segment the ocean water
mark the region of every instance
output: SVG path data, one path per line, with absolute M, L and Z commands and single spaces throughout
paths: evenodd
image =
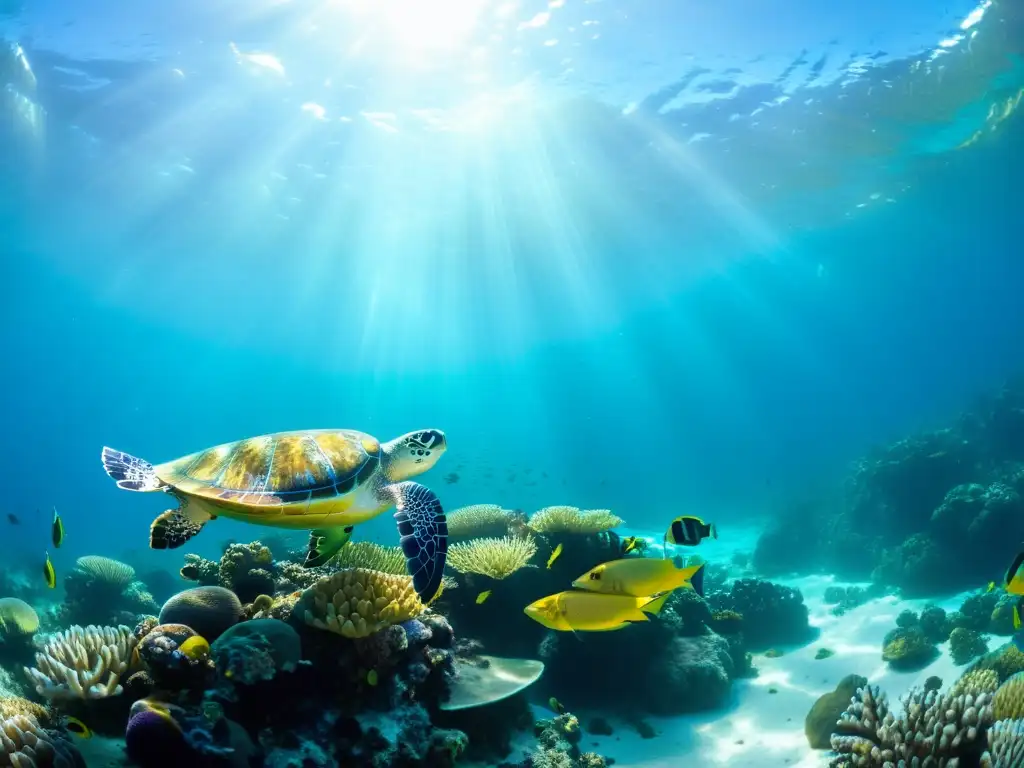
M 700 552 L 741 575 L 730 554 L 753 551 L 758 532 L 794 504 L 841 484 L 862 455 L 921 430 L 947 426 L 978 397 L 1020 371 L 1024 346 L 1019 190 L 1024 173 L 1024 134 L 1018 108 L 1024 93 L 1024 11 L 1011 0 L 840 4 L 735 0 L 714 4 L 660 0 L 378 0 L 258 0 L 251 3 L 0 0 L 0 347 L 5 355 L 0 461 L 6 473 L 0 524 L 4 569 L 41 587 L 47 551 L 60 581 L 82 555 L 100 554 L 176 578 L 185 551 L 216 560 L 228 541 L 249 542 L 268 531 L 218 519 L 179 551 L 150 551 L 148 528 L 169 497 L 121 493 L 101 469 L 100 449 L 107 444 L 157 463 L 243 437 L 294 429 L 351 428 L 388 440 L 422 427 L 444 429 L 449 449 L 424 481 L 448 510 L 485 503 L 530 513 L 550 504 L 612 510 L 633 531 L 659 539 L 673 517 L 690 514 L 716 520 L 721 538 Z M 357 527 L 358 540 L 397 543 L 390 513 Z M 642 746 L 614 756 L 620 765 L 681 765 L 668 756 L 643 757 Z M 54 507 L 68 530 L 59 552 L 49 541 Z M 778 765 L 735 749 L 729 764 Z

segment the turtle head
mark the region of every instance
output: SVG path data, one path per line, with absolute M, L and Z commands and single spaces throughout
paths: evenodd
M 408 433 L 384 444 L 382 448 L 387 458 L 386 472 L 389 479 L 393 482 L 401 481 L 420 474 L 434 466 L 447 447 L 446 437 L 442 431 L 435 429 L 427 429 Z

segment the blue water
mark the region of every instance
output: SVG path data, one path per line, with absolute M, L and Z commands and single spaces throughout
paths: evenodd
M 989 121 L 990 106 L 1010 100 L 1024 85 L 1020 10 L 993 3 L 977 26 L 959 30 L 975 3 L 868 3 L 842 10 L 820 3 L 558 2 L 481 5 L 475 26 L 444 44 L 425 36 L 429 23 L 406 9 L 388 17 L 358 16 L 343 3 L 275 3 L 77 4 L 0 2 L 0 32 L 23 49 L 35 83 L 7 57 L 0 79 L 8 85 L 0 134 L 4 381 L 0 462 L 5 469 L 3 507 L 26 522 L 5 532 L 10 562 L 38 563 L 51 505 L 61 510 L 70 534 L 65 558 L 97 552 L 177 570 L 181 553 L 147 553 L 147 528 L 167 500 L 118 493 L 98 463 L 103 444 L 159 461 L 244 436 L 295 428 L 352 427 L 386 439 L 423 426 L 445 429 L 451 450 L 425 480 L 448 507 L 491 502 L 529 511 L 552 503 L 611 508 L 635 527 L 660 529 L 668 515 L 691 511 L 737 522 L 763 519 L 789 500 L 838 477 L 866 448 L 938 422 L 1020 367 L 1024 325 L 1017 194 L 1024 167 L 1020 117 Z M 220 520 L 191 544 L 207 555 L 254 532 Z M 366 526 L 365 537 L 393 540 L 387 516 Z M 276 66 L 244 57 L 257 52 L 276 56 Z

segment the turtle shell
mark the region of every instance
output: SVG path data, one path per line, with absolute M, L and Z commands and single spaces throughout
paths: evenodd
M 156 469 L 160 478 L 180 491 L 234 506 L 274 506 L 300 504 L 344 495 L 366 484 L 379 468 L 381 452 L 379 441 L 364 433 L 345 430 L 319 430 L 270 434 L 219 445 L 174 461 Z

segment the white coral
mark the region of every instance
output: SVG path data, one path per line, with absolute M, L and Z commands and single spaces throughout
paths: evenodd
M 123 689 L 118 682 L 129 666 L 137 641 L 131 629 L 125 626 L 111 627 L 88 626 L 84 628 L 76 625 L 63 632 L 49 636 L 37 642 L 36 668 L 24 668 L 38 694 L 50 699 L 69 698 L 93 699 L 119 695 Z

